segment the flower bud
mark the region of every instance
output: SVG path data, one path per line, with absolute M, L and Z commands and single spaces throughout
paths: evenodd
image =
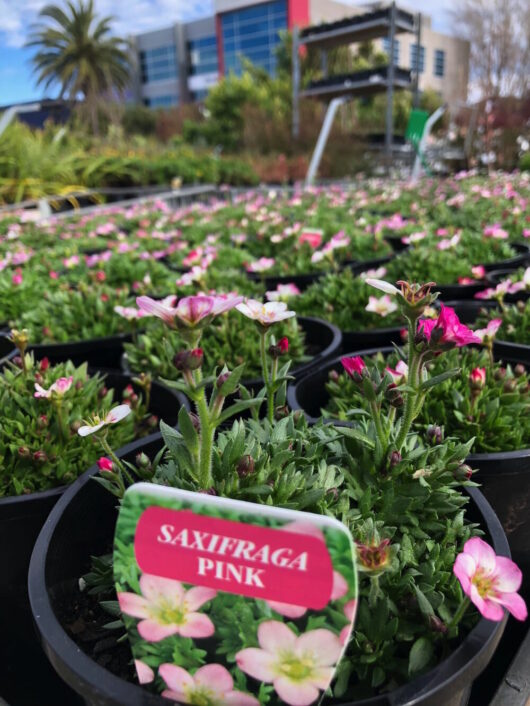
M 44 357 L 40 362 L 39 368 L 41 372 L 44 372 L 49 368 L 50 364 L 48 357 Z
M 288 338 L 284 337 L 275 344 L 270 344 L 268 351 L 271 357 L 278 358 L 282 355 L 287 354 L 289 347 Z
M 70 426 L 70 428 L 73 434 L 77 434 L 82 425 L 82 422 L 79 420 L 75 420 Z
M 100 399 L 104 399 L 106 396 L 108 392 L 108 390 L 104 385 L 98 392 L 98 398 Z M 125 398 L 125 393 L 124 396 Z
M 149 458 L 145 453 L 141 452 L 136 455 L 135 460 L 136 465 L 139 469 L 146 470 L 150 470 L 152 466 L 151 467 L 151 462 Z
M 289 412 L 289 409 L 287 405 L 277 406 L 274 412 L 274 418 L 278 421 L 288 416 Z
M 525 366 L 521 364 L 517 364 L 514 369 L 514 373 L 516 377 L 520 377 L 524 375 L 526 371 Z
M 440 426 L 434 425 L 429 425 L 426 432 L 426 437 L 429 444 L 434 446 L 442 443 L 443 439 L 443 432 Z
M 335 370 L 331 370 L 329 374 L 329 380 L 332 382 L 336 383 L 339 381 L 340 377 L 339 373 Z
M 29 458 L 31 454 L 30 450 L 26 447 L 22 446 L 18 448 L 18 456 L 21 458 Z
M 43 450 L 39 450 L 33 453 L 33 460 L 38 463 L 42 464 L 46 463 L 48 459 L 46 454 Z
M 189 412 L 188 414 L 194 428 L 198 433 L 200 430 L 200 420 L 197 414 L 193 412 Z
M 217 492 L 214 487 L 210 487 L 212 488 L 200 490 L 198 491 L 199 493 L 213 496 L 217 496 Z
M 389 403 L 393 407 L 399 408 L 404 405 L 404 400 L 402 395 L 395 383 L 390 383 L 386 389 L 384 394 L 385 398 Z
M 389 463 L 391 468 L 396 466 L 401 462 L 402 458 L 401 454 L 396 450 L 393 450 L 390 455 L 389 458 Z
M 379 571 L 383 570 L 388 566 L 390 559 L 390 555 L 388 550 L 388 546 L 390 543 L 390 539 L 384 539 L 378 544 L 374 544 L 366 545 L 361 543 L 357 543 L 358 555 L 361 570 L 368 571 Z
M 494 379 L 498 381 L 502 380 L 505 378 L 506 374 L 506 369 L 502 367 L 495 369 L 494 375 Z
M 455 473 L 455 477 L 461 479 L 470 480 L 472 476 L 473 471 L 469 465 L 462 463 L 458 467 Z
M 21 368 L 23 367 L 23 363 L 22 358 L 19 354 L 12 359 L 13 364 L 17 367 Z
M 112 472 L 114 467 L 113 468 L 113 464 L 112 460 L 106 457 L 100 457 L 97 462 L 98 467 L 101 473 L 102 472 Z
M 331 496 L 333 502 L 336 502 L 339 498 L 339 492 L 337 488 L 333 487 L 334 488 L 329 488 L 326 493 L 327 495 Z
M 514 378 L 510 378 L 505 380 L 503 387 L 503 391 L 509 393 L 514 392 L 517 388 L 517 382 Z
M 147 426 L 150 428 L 154 428 L 158 427 L 159 422 L 159 418 L 155 415 L 150 415 L 147 420 Z
M 252 456 L 248 454 L 246 454 L 239 459 L 236 469 L 237 473 L 240 478 L 246 477 L 250 475 L 254 472 L 255 464 L 254 460 Z
M 221 388 L 226 381 L 230 378 L 231 374 L 232 373 L 228 371 L 223 373 L 222 373 L 218 376 L 215 384 L 217 389 L 221 389 Z
M 189 351 L 188 359 L 187 362 L 188 370 L 195 370 L 201 367 L 203 362 L 203 348 L 196 348 Z
M 438 632 L 443 634 L 447 632 L 447 626 L 441 619 L 434 615 L 430 615 L 428 619 L 430 628 L 435 632 Z
M 483 389 L 486 383 L 486 369 L 477 367 L 470 372 L 469 379 L 470 386 L 472 390 L 478 390 Z

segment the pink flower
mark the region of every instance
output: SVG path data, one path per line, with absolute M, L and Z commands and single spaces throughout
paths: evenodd
M 22 274 L 18 273 L 15 273 L 12 277 L 12 284 L 14 285 L 18 285 L 22 284 L 23 280 Z
M 141 309 L 135 309 L 134 307 L 130 307 L 117 305 L 113 308 L 115 312 L 129 321 L 137 320 L 147 315 L 146 312 Z
M 320 247 L 323 237 L 323 232 L 320 230 L 304 230 L 300 235 L 298 239 L 299 244 L 308 243 L 311 248 L 314 249 Z
M 177 320 L 180 325 L 189 328 L 194 328 L 206 319 L 223 313 L 235 307 L 243 301 L 243 296 L 232 295 L 225 295 L 206 296 L 202 295 L 183 297 L 175 307 L 177 297 L 168 297 L 162 301 L 158 301 L 146 296 L 137 297 L 136 302 L 140 309 L 161 319 L 173 326 Z
M 457 282 L 461 285 L 470 285 L 475 284 L 475 280 L 473 278 L 467 277 L 459 277 Z
M 441 251 L 454 248 L 459 244 L 460 240 L 460 234 L 456 234 L 449 239 L 444 239 L 440 241 L 436 244 L 436 248 Z
M 471 269 L 472 274 L 475 279 L 482 279 L 486 276 L 486 272 L 484 266 L 482 265 L 476 265 L 478 266 L 473 266 Z
M 45 389 L 35 382 L 35 389 L 34 398 L 51 398 L 52 395 L 61 397 L 71 388 L 73 381 L 73 377 L 61 377 L 52 384 L 48 390 Z
M 49 277 L 52 279 L 56 280 L 59 278 L 59 274 L 55 271 L 53 271 L 53 270 L 49 272 Z
M 155 675 L 153 671 L 147 664 L 140 660 L 136 659 L 134 661 L 139 683 L 142 684 L 146 684 L 154 681 Z
M 505 240 L 508 239 L 509 235 L 505 230 L 501 228 L 500 224 L 495 224 L 484 227 L 483 233 L 485 237 L 490 237 L 494 239 L 501 239 Z
M 398 385 L 406 381 L 408 374 L 408 365 L 403 361 L 399 361 L 397 364 L 395 369 L 388 367 L 385 368 L 386 372 L 387 372 L 392 376 L 394 383 Z
M 480 339 L 483 343 L 487 341 L 493 340 L 498 330 L 502 324 L 502 319 L 493 319 L 487 323 L 487 327 L 483 329 L 475 330 L 474 334 Z
M 453 309 L 441 303 L 441 310 L 437 320 L 425 320 L 423 319 L 419 321 L 419 330 L 424 332 L 429 341 L 434 337 L 434 342 L 441 345 L 450 343 L 460 347 L 473 343 L 481 343 L 480 338 L 471 330 L 459 321 L 458 317 Z
M 71 268 L 80 263 L 80 259 L 78 255 L 74 255 L 63 259 L 63 265 L 68 268 Z
M 237 305 L 236 309 L 245 316 L 258 322 L 261 326 L 266 327 L 283 320 L 296 316 L 296 312 L 287 310 L 287 304 L 284 302 L 278 302 L 274 301 L 265 303 L 252 299 L 246 299 L 245 302 Z
M 209 664 L 198 669 L 192 677 L 185 669 L 173 664 L 166 663 L 159 666 L 159 674 L 169 688 L 162 692 L 162 696 L 183 704 L 214 704 L 218 706 L 259 706 L 259 702 L 255 697 L 241 691 L 235 690 L 232 677 L 226 668 L 219 664 Z
M 97 462 L 98 467 L 100 471 L 106 472 L 113 471 L 113 463 L 110 458 L 104 457 L 100 457 Z
M 366 311 L 377 314 L 384 318 L 398 309 L 397 304 L 393 300 L 390 295 L 386 294 L 379 298 L 373 296 L 369 296 L 369 302 L 365 309 Z
M 317 629 L 309 631 L 298 636 L 285 624 L 277 621 L 265 621 L 258 626 L 258 641 L 261 648 L 246 648 L 236 654 L 237 665 L 244 672 L 259 681 L 272 684 L 281 701 L 292 706 L 307 706 L 317 700 L 321 692 L 327 689 L 333 676 L 334 666 L 341 656 L 343 647 L 338 636 L 326 629 Z
M 277 301 L 287 299 L 292 296 L 296 296 L 301 293 L 298 287 L 293 283 L 288 283 L 286 284 L 278 284 L 276 290 L 267 291 L 265 295 L 268 301 Z
M 272 268 L 275 264 L 275 259 L 271 258 L 262 257 L 256 261 L 247 265 L 246 270 L 251 273 L 259 273 L 264 272 Z
M 182 260 L 183 267 L 189 267 L 194 264 L 200 261 L 204 253 L 204 249 L 200 246 L 192 251 Z
M 426 236 L 426 232 L 415 232 L 417 233 L 413 233 L 409 236 L 405 236 L 400 240 L 405 244 L 411 244 L 422 241 Z
M 356 356 L 352 357 L 345 357 L 341 358 L 341 362 L 345 370 L 350 377 L 354 378 L 354 374 L 355 375 L 361 376 L 363 371 L 366 367 L 366 366 L 361 356 Z
M 344 613 L 346 617 L 350 622 L 350 624 L 346 625 L 341 631 L 339 638 L 342 645 L 346 645 L 349 639 L 351 633 L 352 627 L 355 617 L 357 606 L 357 600 L 352 598 L 344 607 Z
M 488 544 L 478 537 L 470 538 L 465 544 L 463 552 L 458 555 L 454 564 L 453 571 L 460 583 L 464 592 L 471 600 L 483 616 L 489 620 L 498 621 L 502 620 L 504 613 L 503 606 L 518 620 L 525 620 L 527 616 L 527 610 L 525 602 L 517 592 L 522 582 L 522 573 L 515 563 L 506 557 L 496 556 L 494 550 Z
M 207 587 L 196 586 L 186 591 L 181 582 L 149 574 L 143 574 L 139 582 L 142 595 L 130 592 L 117 593 L 121 611 L 126 614 L 141 619 L 137 626 L 140 636 L 150 642 L 157 642 L 171 635 L 179 635 L 192 638 L 205 638 L 214 634 L 215 626 L 207 615 L 197 612 L 199 608 L 216 596 L 218 591 Z

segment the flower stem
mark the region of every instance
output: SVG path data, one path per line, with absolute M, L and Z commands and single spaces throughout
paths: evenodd
M 54 405 L 57 415 L 59 425 L 60 435 L 61 439 L 66 442 L 69 437 L 69 430 L 66 424 L 61 403 L 59 401 Z
M 260 351 L 262 371 L 264 382 L 267 392 L 267 416 L 270 423 L 272 424 L 274 419 L 274 396 L 272 392 L 272 388 L 271 381 L 269 377 L 269 372 L 267 358 L 266 342 L 267 336 L 267 330 L 260 330 Z
M 202 489 L 206 490 L 212 487 L 213 482 L 211 469 L 211 465 L 215 427 L 211 420 L 205 393 L 203 387 L 195 401 L 197 412 L 200 422 L 200 443 L 198 465 L 198 479 Z M 194 378 L 197 386 L 201 382 L 202 376 L 200 369 L 194 371 Z
M 449 631 L 453 628 L 457 627 L 459 623 L 463 617 L 467 609 L 470 604 L 470 599 L 466 595 L 464 598 L 447 627 Z
M 130 484 L 134 484 L 134 480 L 131 475 L 127 470 L 124 465 L 116 455 L 109 444 L 105 437 L 106 436 L 99 436 L 97 437 L 106 453 L 111 459 L 118 469 L 121 475 L 125 476 Z
M 414 349 L 414 341 L 416 326 L 416 320 L 409 319 L 408 332 L 408 359 L 409 369 L 408 382 L 413 391 L 409 391 L 406 396 L 405 408 L 402 420 L 400 431 L 395 444 L 397 451 L 400 452 L 409 432 L 413 421 L 419 411 L 418 407 L 419 395 L 418 375 L 421 361 L 421 355 L 417 355 Z
M 383 455 L 386 453 L 386 449 L 388 441 L 387 436 L 384 431 L 382 425 L 380 415 L 380 410 L 375 400 L 370 403 L 372 412 L 372 417 L 375 427 L 376 433 L 382 448 Z

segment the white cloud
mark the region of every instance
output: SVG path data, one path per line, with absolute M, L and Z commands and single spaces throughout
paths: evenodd
M 119 34 L 128 35 L 164 27 L 180 20 L 190 20 L 213 13 L 212 0 L 95 0 L 96 11 L 101 15 L 115 17 L 114 30 Z M 0 43 L 13 47 L 19 47 L 23 45 L 29 33 L 31 23 L 35 21 L 39 12 L 50 0 L 0 0 Z M 57 4 L 61 4 L 59 0 L 52 0 Z

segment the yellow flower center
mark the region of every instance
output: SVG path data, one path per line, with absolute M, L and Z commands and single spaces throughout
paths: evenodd
M 193 689 L 187 689 L 186 694 L 188 701 L 186 702 L 195 706 L 220 706 L 221 702 L 215 698 L 215 694 L 209 688 L 202 686 L 194 686 Z
M 296 682 L 302 682 L 308 679 L 314 671 L 315 666 L 312 654 L 305 654 L 301 656 L 292 653 L 280 652 L 280 659 L 277 664 L 277 671 L 279 675 L 287 677 L 290 680 Z
M 176 625 L 185 625 L 188 612 L 186 603 L 184 602 L 176 604 L 169 600 L 164 598 L 159 600 L 156 606 L 152 610 L 152 616 L 159 624 Z
M 495 595 L 495 583 L 493 578 L 489 576 L 485 575 L 483 570 L 479 568 L 475 573 L 472 579 L 472 583 L 476 588 L 479 594 L 483 598 L 493 595 Z

